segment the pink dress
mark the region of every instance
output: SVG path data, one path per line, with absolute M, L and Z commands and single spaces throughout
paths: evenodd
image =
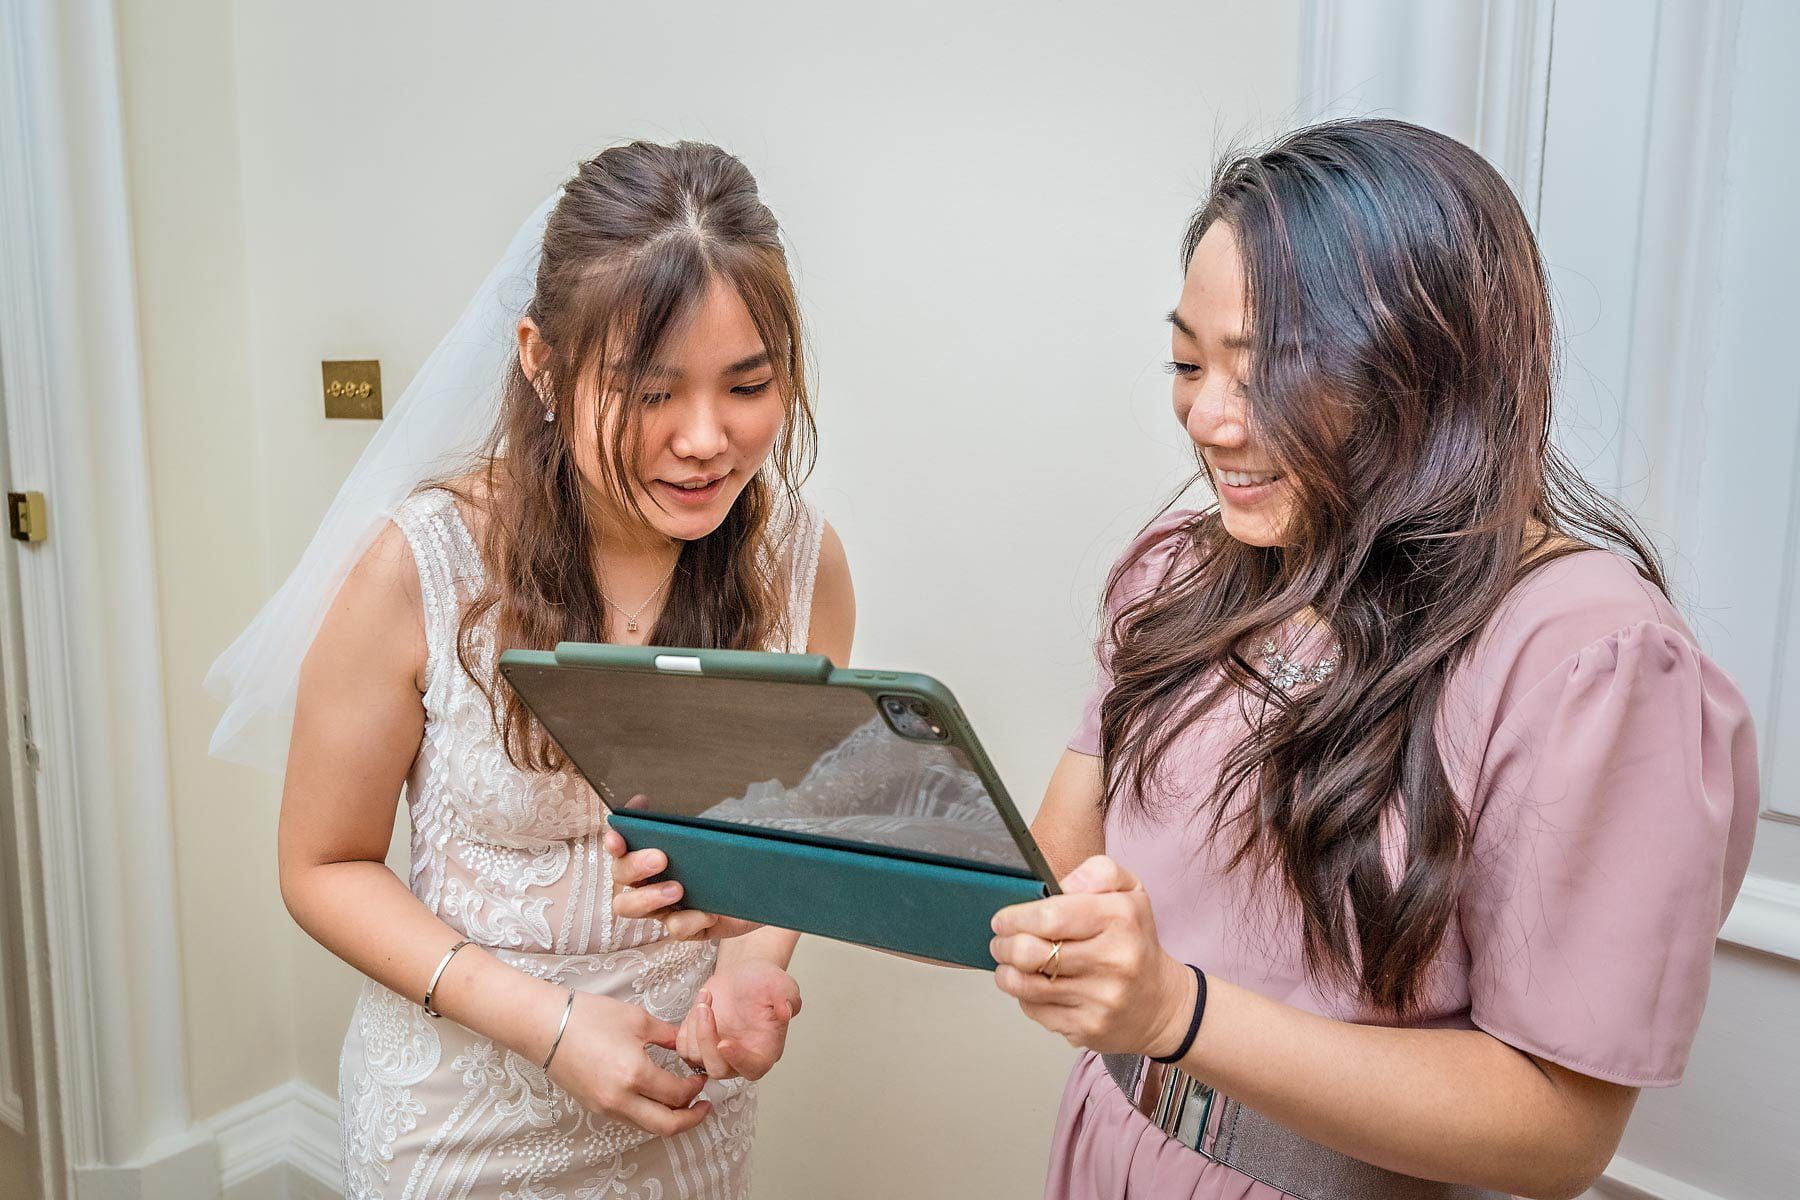
M 1457 915 L 1431 974 L 1427 1026 L 1481 1029 L 1512 1046 L 1597 1078 L 1644 1088 L 1679 1082 L 1707 993 L 1714 942 L 1747 868 L 1759 795 L 1754 735 L 1745 703 L 1730 679 L 1701 653 L 1673 606 L 1620 555 L 1584 550 L 1539 568 L 1509 597 L 1451 681 L 1438 726 L 1451 781 L 1475 818 L 1474 860 Z M 1106 851 L 1144 881 L 1164 948 L 1210 974 L 1303 1009 L 1350 1022 L 1385 1023 L 1352 994 L 1306 977 L 1294 915 L 1266 887 L 1253 892 L 1241 873 L 1228 872 L 1187 805 L 1159 798 L 1154 819 L 1112 811 L 1105 824 Z M 1084 1054 L 1071 1074 L 1057 1119 L 1045 1194 L 1059 1200 L 1278 1198 L 1283 1194 L 1169 1139 L 1129 1106 L 1095 1055 Z M 1169 774 L 1171 795 L 1209 795 L 1223 755 L 1245 731 L 1235 705 L 1225 705 L 1176 746 Z M 1126 551 L 1131 566 L 1112 597 L 1114 609 L 1165 579 L 1196 514 L 1178 511 L 1161 518 Z M 1098 678 L 1071 749 L 1099 755 L 1098 704 L 1110 680 L 1103 638 Z

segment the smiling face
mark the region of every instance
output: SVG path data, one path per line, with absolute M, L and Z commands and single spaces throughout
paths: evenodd
M 572 455 L 596 502 L 601 534 L 610 541 L 632 543 L 659 538 L 685 542 L 704 538 L 720 526 L 743 490 L 768 461 L 785 419 L 785 400 L 777 388 L 770 358 L 743 299 L 729 285 L 715 276 L 689 321 L 670 334 L 646 380 L 648 388 L 632 398 L 612 393 L 599 405 L 604 380 L 584 379 L 577 388 L 572 412 L 557 412 L 555 420 L 568 423 Z M 622 457 L 632 467 L 625 481 L 611 480 L 626 405 L 635 405 L 636 446 Z M 520 362 L 528 377 L 534 377 L 547 352 L 528 320 L 520 326 Z M 629 495 L 644 519 L 617 504 L 620 490 Z
M 1227 223 L 1216 220 L 1200 239 L 1189 262 L 1179 303 L 1170 314 L 1173 410 L 1198 450 L 1219 502 L 1224 527 L 1235 539 L 1256 546 L 1283 546 L 1290 518 L 1293 489 L 1281 470 L 1258 443 L 1249 424 L 1246 387 L 1250 372 L 1250 324 L 1244 268 L 1235 235 Z

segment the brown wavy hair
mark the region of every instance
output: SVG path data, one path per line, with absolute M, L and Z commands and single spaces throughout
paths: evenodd
M 497 647 L 548 648 L 563 640 L 602 640 L 606 614 L 593 558 L 595 502 L 644 518 L 629 483 L 642 440 L 640 406 L 620 399 L 656 391 L 652 370 L 667 340 L 684 326 L 716 279 L 741 297 L 770 355 L 774 386 L 785 401 L 786 417 L 768 463 L 748 484 L 717 530 L 683 545 L 650 643 L 682 647 L 760 649 L 784 631 L 785 599 L 774 570 L 772 523 L 785 506 L 798 505 L 797 488 L 813 465 L 816 443 L 802 321 L 778 225 L 745 164 L 716 146 L 690 142 L 662 145 L 639 141 L 609 149 L 581 164 L 549 215 L 528 315 L 550 352 L 536 382 L 527 378 L 515 355 L 506 369 L 500 416 L 474 472 L 445 486 L 483 514 L 478 533 L 486 584 L 461 615 L 457 652 L 463 668 L 488 697 L 509 758 L 523 770 L 549 770 L 561 765 L 560 754 L 510 688 L 499 698 L 482 670 L 483 623 L 494 613 Z M 616 434 L 603 458 L 605 496 L 593 496 L 576 463 L 571 438 L 601 437 L 607 427 Z M 572 415 L 576 389 L 586 384 L 599 396 L 592 426 L 544 419 L 545 408 Z
M 1258 548 L 1231 538 L 1214 508 L 1190 524 L 1172 577 L 1119 610 L 1110 628 L 1114 682 L 1101 707 L 1106 806 L 1148 809 L 1172 744 L 1229 697 L 1249 717 L 1249 733 L 1227 755 L 1205 808 L 1214 834 L 1231 836 L 1232 864 L 1275 875 L 1298 905 L 1306 968 L 1401 1016 L 1418 1009 L 1430 961 L 1445 936 L 1469 861 L 1470 826 L 1444 766 L 1436 725 L 1447 681 L 1507 596 L 1529 570 L 1588 545 L 1610 545 L 1633 559 L 1643 577 L 1666 591 L 1659 561 L 1634 521 L 1570 467 L 1551 440 L 1555 337 L 1544 269 L 1527 219 L 1502 177 L 1471 149 L 1444 135 L 1393 120 L 1354 120 L 1303 128 L 1261 152 L 1224 158 L 1181 246 L 1184 270 L 1206 230 L 1223 221 L 1234 232 L 1245 270 L 1252 353 L 1246 417 L 1291 490 L 1293 519 L 1280 548 Z M 1342 648 L 1336 673 L 1290 695 L 1243 653 L 1299 617 L 1323 624 Z M 1396 875 L 1383 862 L 1383 825 L 1404 836 L 1404 861 Z

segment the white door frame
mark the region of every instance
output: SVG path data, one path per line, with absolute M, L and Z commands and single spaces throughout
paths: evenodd
M 24 633 L 27 756 L 36 759 L 31 851 L 42 869 L 25 907 L 43 933 L 27 956 L 41 1086 L 58 1081 L 37 1121 L 44 1151 L 46 1199 L 207 1195 L 193 1184 L 203 1163 L 216 1190 L 215 1149 L 190 1121 L 153 536 L 114 15 L 109 0 L 0 0 L 0 369 L 4 370 L 12 486 L 48 497 L 49 541 L 21 548 L 18 570 Z

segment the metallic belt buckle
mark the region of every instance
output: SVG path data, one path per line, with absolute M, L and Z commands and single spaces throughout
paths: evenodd
M 1211 1158 L 1204 1145 L 1216 1093 L 1214 1089 L 1168 1064 L 1158 1063 L 1144 1057 L 1133 1099 L 1134 1107 L 1166 1135 Z

